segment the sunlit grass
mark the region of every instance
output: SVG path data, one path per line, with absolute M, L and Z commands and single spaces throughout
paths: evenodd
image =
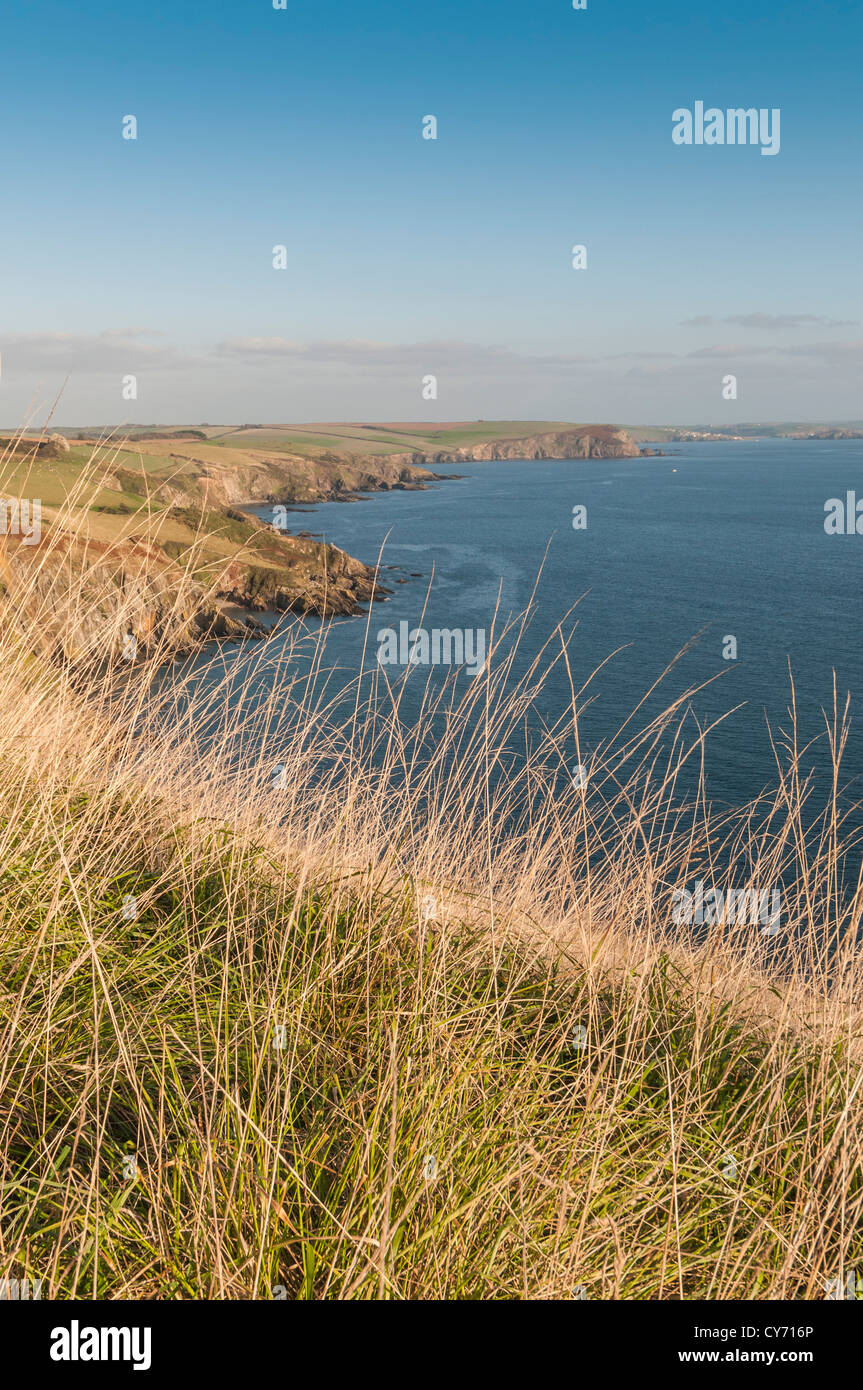
M 52 539 L 32 557 L 33 579 L 6 588 L 0 620 L 0 1274 L 43 1279 L 43 1296 L 113 1298 L 823 1298 L 829 1281 L 862 1266 L 860 886 L 851 874 L 838 770 L 847 727 L 841 707 L 828 712 L 825 736 L 836 763 L 835 801 L 810 825 L 794 729 L 778 741 L 774 796 L 718 821 L 700 798 L 683 798 L 679 772 L 702 759 L 705 738 L 687 720 L 688 693 L 656 720 L 641 710 L 591 765 L 587 789 L 572 787 L 568 766 L 579 757 L 578 715 L 592 690 L 573 688 L 571 706 L 519 763 L 507 761 L 551 665 L 568 666 L 569 634 L 558 630 L 529 671 L 517 676 L 505 625 L 490 616 L 492 655 L 485 677 L 428 688 L 418 728 L 399 721 L 400 686 L 388 687 L 380 668 L 356 681 L 350 718 L 312 662 L 299 677 L 291 644 L 260 643 L 228 700 L 226 679 L 195 687 L 181 670 L 152 684 L 164 647 L 131 670 L 108 635 L 101 665 L 83 671 L 42 640 Z M 699 937 L 671 923 L 674 887 L 710 878 L 739 885 L 783 882 L 782 933 L 718 925 Z M 67 605 L 70 629 L 86 593 L 84 576 L 50 599 Z M 276 761 L 287 769 L 281 788 L 269 776 Z

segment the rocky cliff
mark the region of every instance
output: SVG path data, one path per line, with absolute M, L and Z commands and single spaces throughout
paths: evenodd
M 626 431 L 609 426 L 584 425 L 517 438 L 487 439 L 463 448 L 369 454 L 359 452 L 322 450 L 311 457 L 285 452 L 270 454 L 263 450 L 225 449 L 212 445 L 161 440 L 147 445 L 150 452 L 157 451 L 175 464 L 174 474 L 155 486 L 155 496 L 174 504 L 193 497 L 203 499 L 207 505 L 230 506 L 250 502 L 301 504 L 335 500 L 351 501 L 363 493 L 396 489 L 422 489 L 440 478 L 433 470 L 434 464 L 503 459 L 542 459 L 638 457 L 641 450 Z
M 186 430 L 146 440 L 146 460 L 129 445 L 98 465 L 94 497 L 74 514 L 45 504 L 42 543 L 26 548 L 7 536 L 0 545 L 0 596 L 7 615 L 52 655 L 77 662 L 114 659 L 132 644 L 138 652 L 169 656 L 191 650 L 204 639 L 252 637 L 262 630 L 252 615 L 265 609 L 319 616 L 352 615 L 388 594 L 367 564 L 306 534 L 290 535 L 235 507 L 254 501 L 285 505 L 357 498 L 363 492 L 424 487 L 441 478 L 428 465 L 472 460 L 637 457 L 640 452 L 630 434 L 609 426 L 571 426 L 515 438 L 487 438 L 461 448 L 376 454 L 321 449 L 312 455 L 218 447 Z M 61 477 L 72 480 L 85 463 L 61 435 L 45 440 L 6 440 L 9 455 L 28 455 L 21 467 L 42 467 L 40 486 L 62 490 Z M 246 610 L 246 617 L 225 611 L 228 604 Z
M 635 441 L 626 431 L 608 426 L 588 425 L 513 439 L 491 440 L 453 450 L 411 456 L 413 463 L 428 464 L 477 460 L 598 458 L 638 457 L 641 451 Z
M 251 502 L 299 504 L 336 500 L 353 500 L 359 493 L 390 490 L 420 489 L 435 481 L 436 474 L 418 465 L 410 455 L 367 455 L 326 451 L 312 458 L 283 452 L 269 456 L 263 451 L 222 450 L 210 446 L 173 447 L 167 457 L 177 465 L 173 477 L 157 484 L 155 495 L 172 502 L 199 495 L 210 504 L 229 506 Z
M 244 639 L 261 635 L 265 630 L 253 616 L 255 611 L 288 611 L 325 617 L 359 613 L 361 603 L 384 597 L 388 591 L 375 582 L 374 571 L 336 547 L 301 538 L 267 535 L 264 548 L 253 558 L 215 558 L 204 551 L 195 565 L 177 562 L 160 542 L 133 536 L 108 543 L 53 531 L 34 547 L 17 545 L 12 537 L 0 549 L 0 615 L 14 624 L 26 642 L 52 658 L 84 666 L 156 655 L 161 660 L 188 653 L 208 639 Z M 237 617 L 226 610 L 228 604 L 240 605 L 247 613 Z

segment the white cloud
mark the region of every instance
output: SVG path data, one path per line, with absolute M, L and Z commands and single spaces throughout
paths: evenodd
M 278 338 L 241 338 L 222 341 L 214 349 L 218 356 L 259 363 L 263 360 L 291 359 L 295 364 L 322 366 L 337 364 L 354 368 L 378 371 L 386 369 L 396 372 L 433 372 L 435 368 L 464 371 L 521 371 L 535 369 L 563 371 L 598 361 L 595 357 L 578 354 L 521 354 L 505 347 L 475 344 L 454 340 L 443 340 L 404 344 L 385 343 L 363 340 L 329 340 L 301 342 Z
M 78 334 L 58 332 L 11 334 L 0 335 L 0 351 L 5 375 L 48 372 L 61 374 L 111 372 L 132 372 L 143 367 L 168 367 L 178 362 L 173 348 L 141 342 L 142 337 L 160 337 L 154 330 L 107 331 L 96 334 Z
M 695 327 L 708 327 L 718 323 L 727 323 L 750 329 L 769 331 L 782 331 L 804 327 L 816 326 L 830 328 L 857 326 L 858 320 L 841 320 L 828 317 L 809 314 L 769 314 L 760 312 L 755 313 L 732 315 L 717 319 L 710 315 L 699 315 L 682 321 L 682 326 Z

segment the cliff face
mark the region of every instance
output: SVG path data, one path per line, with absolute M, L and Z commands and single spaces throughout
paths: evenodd
M 252 501 L 290 504 L 352 499 L 363 492 L 424 487 L 441 477 L 425 464 L 507 459 L 638 457 L 640 450 L 627 432 L 606 426 L 573 426 L 517 438 L 489 439 L 451 450 L 370 454 L 322 449 L 311 456 L 219 447 L 182 430 L 147 441 L 148 469 L 136 468 L 133 451 L 123 449 L 100 470 L 101 503 L 88 512 L 81 531 L 68 529 L 50 504 L 45 509 L 45 530 L 40 545 L 22 548 L 9 536 L 0 550 L 0 600 L 9 619 L 52 655 L 78 662 L 118 659 L 134 636 L 136 650 L 171 655 L 189 651 L 208 637 L 243 638 L 263 631 L 251 614 L 265 609 L 325 617 L 358 614 L 362 606 L 388 595 L 368 565 L 307 535 L 291 536 L 234 507 Z M 46 441 L 9 444 L 14 453 L 29 453 L 39 466 L 70 453 L 68 442 L 58 435 Z M 238 605 L 250 615 L 242 619 L 225 612 L 224 604 Z M 52 486 L 51 466 L 42 480 Z M 145 495 L 156 507 L 143 506 Z
M 298 537 L 280 537 L 278 543 L 284 552 L 279 565 L 263 565 L 244 560 L 232 561 L 221 569 L 215 581 L 218 597 L 253 611 L 271 610 L 327 617 L 340 615 L 351 616 L 361 612 L 360 605 L 385 597 L 390 591 L 375 581 L 374 570 L 334 545 L 325 545 Z
M 517 438 L 485 440 L 462 448 L 377 454 L 324 450 L 312 457 L 283 453 L 271 455 L 259 450 L 229 450 L 210 445 L 158 441 L 147 448 L 162 453 L 176 465 L 176 472 L 157 486 L 154 493 L 163 501 L 175 504 L 194 497 L 204 499 L 206 505 L 230 506 L 249 502 L 300 504 L 334 500 L 351 500 L 360 493 L 398 489 L 421 489 L 438 479 L 432 465 L 475 460 L 639 457 L 640 450 L 628 432 L 610 426 L 584 425 Z
M 359 606 L 389 592 L 375 583 L 373 571 L 337 547 L 292 537 L 268 535 L 259 562 L 243 559 L 209 560 L 194 571 L 174 560 L 160 543 L 131 537 L 110 543 L 55 533 L 34 547 L 9 545 L 0 550 L 0 609 L 4 621 L 14 622 L 24 639 L 52 657 L 84 666 L 159 653 L 163 660 L 192 651 L 203 642 L 216 638 L 237 640 L 261 635 L 264 630 L 251 613 L 265 609 L 321 616 L 352 615 L 361 611 Z M 239 619 L 223 611 L 228 602 L 243 606 L 250 615 Z
M 203 449 L 199 447 L 188 450 L 173 450 L 169 456 L 179 464 L 176 477 L 161 484 L 155 491 L 165 500 L 175 502 L 192 491 L 205 498 L 210 505 L 230 506 L 250 502 L 297 504 L 353 498 L 357 493 L 397 489 L 420 489 L 435 479 L 435 474 L 417 465 L 410 455 L 362 455 L 327 451 L 314 458 L 281 454 L 269 457 L 264 453 L 232 451 L 230 458 L 217 448 Z
M 639 457 L 640 448 L 626 431 L 606 426 L 583 426 L 518 439 L 492 440 L 450 451 L 444 451 L 420 457 L 423 463 L 437 463 L 476 460 L 595 458 Z
M 807 440 L 846 440 L 863 438 L 863 431 L 854 428 L 832 427 L 826 427 L 801 431 L 790 434 L 788 438 Z

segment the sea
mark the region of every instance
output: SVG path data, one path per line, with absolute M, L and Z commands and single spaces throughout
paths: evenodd
M 743 805 L 774 785 L 790 732 L 792 697 L 805 769 L 826 796 L 832 779 L 827 735 L 836 696 L 842 709 L 850 698 L 850 733 L 842 761 L 841 794 L 849 806 L 861 798 L 863 665 L 863 534 L 831 534 L 825 524 L 859 487 L 863 511 L 863 441 L 762 439 L 665 445 L 667 456 L 614 459 L 470 461 L 435 468 L 444 477 L 424 490 L 394 490 L 287 512 L 288 531 L 305 530 L 380 568 L 390 597 L 363 615 L 328 622 L 320 665 L 333 690 L 351 687 L 361 667 L 373 672 L 388 633 L 454 631 L 486 638 L 529 609 L 513 663 L 513 680 L 526 672 L 545 645 L 546 659 L 558 653 L 566 632 L 569 674 L 560 661 L 543 682 L 529 718 L 548 728 L 571 706 L 570 676 L 584 691 L 580 718 L 581 760 L 602 749 L 621 727 L 637 728 L 689 691 L 681 710 L 694 730 L 706 729 L 704 771 L 711 801 L 721 806 Z M 426 681 L 453 679 L 452 667 L 429 665 L 419 678 L 412 667 L 387 666 L 389 680 L 406 679 L 398 715 L 408 725 L 419 713 Z M 225 644 L 197 655 L 189 668 L 195 681 L 253 659 L 252 645 Z M 286 614 L 275 628 L 276 643 L 296 629 L 300 619 Z M 314 635 L 320 624 L 305 618 L 300 625 Z M 249 508 L 272 521 L 272 506 Z M 484 678 L 461 671 L 458 681 Z

